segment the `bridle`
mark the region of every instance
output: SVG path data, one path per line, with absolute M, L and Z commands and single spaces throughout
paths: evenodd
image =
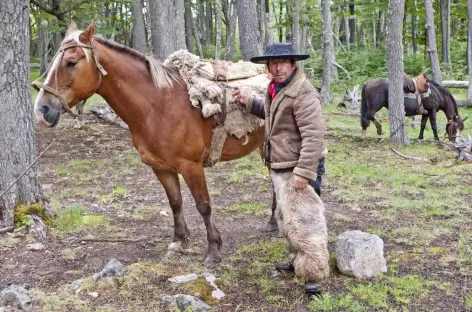
M 53 58 L 49 66 L 47 71 L 40 77 L 36 80 L 30 84 L 39 92 L 41 88 L 52 94 L 58 98 L 62 105 L 65 111 L 75 118 L 79 117 L 82 112 L 84 104 L 86 100 L 80 101 L 78 105 L 77 103 L 79 114 L 74 113 L 70 108 L 70 107 L 61 94 L 57 91 L 58 71 L 56 71 L 56 89 L 55 89 L 38 81 L 50 70 L 50 67 L 54 64 L 57 57 L 60 57 L 59 65 L 61 62 L 63 57 L 66 50 L 79 47 L 91 50 L 94 61 L 99 73 L 99 79 L 100 81 L 97 90 L 100 86 L 102 81 L 103 76 L 107 75 L 107 73 L 100 64 L 98 55 L 96 52 L 92 42 L 89 45 L 78 43 L 61 48 L 60 48 L 56 54 Z

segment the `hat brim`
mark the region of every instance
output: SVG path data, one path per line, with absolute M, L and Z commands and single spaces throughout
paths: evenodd
M 304 54 L 289 55 L 283 54 L 285 55 L 279 55 L 263 56 L 259 56 L 251 58 L 250 61 L 257 64 L 267 64 L 268 60 L 271 59 L 293 59 L 296 61 L 304 60 L 310 57 L 310 55 Z

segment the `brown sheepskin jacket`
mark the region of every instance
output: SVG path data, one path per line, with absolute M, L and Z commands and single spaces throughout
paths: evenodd
M 270 96 L 266 94 L 265 103 L 262 99 L 254 98 L 248 100 L 247 110 L 259 117 L 265 119 L 266 135 L 266 148 L 269 141 L 269 157 L 270 169 L 281 169 L 294 168 L 294 173 L 311 180 L 316 180 L 316 170 L 320 159 L 326 156 L 327 152 L 324 141 L 324 126 L 322 118 L 322 109 L 319 93 L 305 76 L 298 68 L 296 73 L 288 85 L 280 90 L 280 91 L 272 102 Z

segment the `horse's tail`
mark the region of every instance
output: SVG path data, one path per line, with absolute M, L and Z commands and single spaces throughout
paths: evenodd
M 361 95 L 361 125 L 363 129 L 366 129 L 369 125 L 370 121 L 367 118 L 367 113 L 368 109 L 367 102 L 365 94 L 365 91 L 367 84 L 363 86 L 363 87 Z

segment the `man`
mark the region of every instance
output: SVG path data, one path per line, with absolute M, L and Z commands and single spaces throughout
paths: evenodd
M 277 199 L 278 221 L 280 227 L 284 217 L 281 213 L 287 190 L 291 184 L 296 191 L 302 192 L 310 185 L 320 191 L 317 184 L 321 182 L 317 174 L 317 169 L 321 162 L 320 171 L 324 171 L 323 160 L 327 153 L 324 141 L 324 127 L 322 117 L 322 110 L 319 93 L 296 65 L 296 61 L 307 59 L 310 55 L 294 54 L 291 44 L 280 43 L 267 46 L 266 55 L 251 58 L 251 62 L 267 64 L 272 80 L 269 84 L 265 100 L 254 97 L 242 90 L 234 90 L 233 95 L 241 104 L 245 105 L 246 110 L 259 117 L 265 119 L 266 127 L 265 156 L 266 164 L 270 169 L 270 173 Z M 312 282 L 325 278 L 329 275 L 326 226 L 324 222 L 325 241 L 318 250 L 322 257 L 321 261 L 315 260 L 319 267 L 315 268 L 315 274 L 305 274 L 304 267 L 309 267 L 311 263 L 297 261 L 296 255 L 291 255 L 296 258 L 287 263 L 275 265 L 277 269 L 299 272 L 302 278 L 308 281 L 305 287 L 305 293 L 314 294 L 321 292 L 321 285 Z M 308 253 L 312 250 L 304 250 L 303 255 Z M 318 203 L 323 206 L 318 196 Z M 283 233 L 288 229 L 280 229 Z M 321 219 L 324 220 L 324 214 Z

